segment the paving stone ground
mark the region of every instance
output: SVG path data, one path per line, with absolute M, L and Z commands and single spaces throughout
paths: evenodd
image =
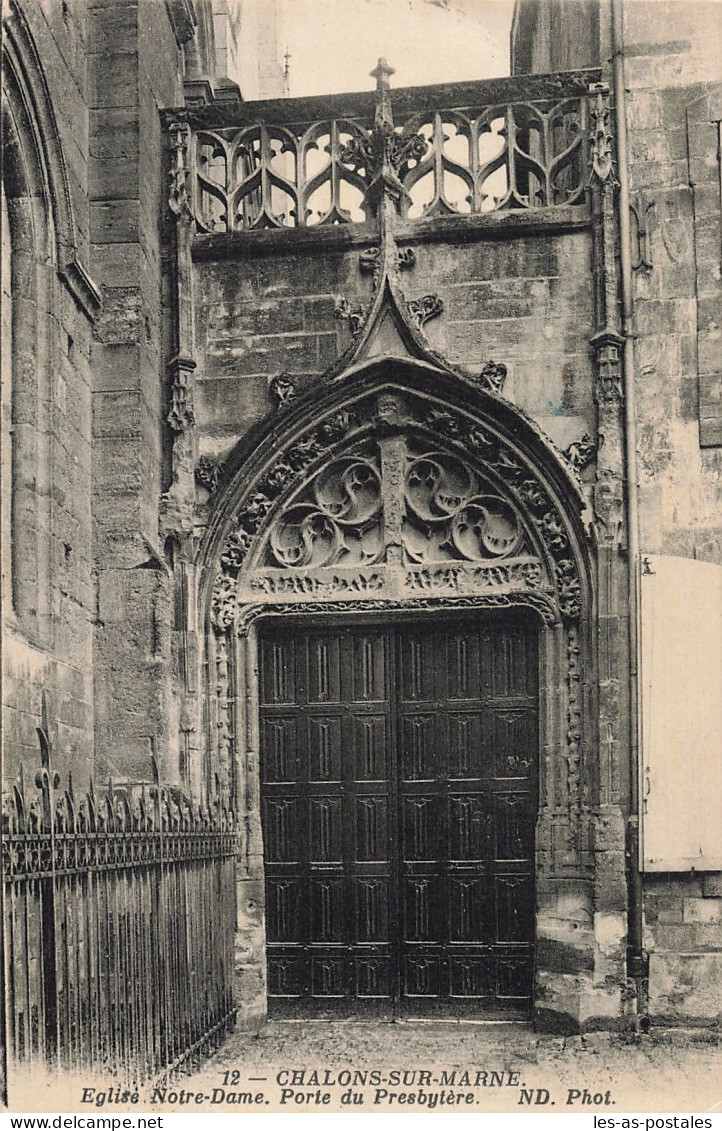
M 289 1022 L 273 1021 L 254 1032 L 239 1032 L 231 1036 L 199 1073 L 185 1079 L 185 1087 L 224 1088 L 227 1093 L 263 1088 L 273 1111 L 329 1111 L 312 1098 L 299 1104 L 296 1095 L 330 1092 L 333 1106 L 347 1089 L 345 1072 L 368 1072 L 367 1085 L 352 1086 L 352 1091 L 364 1093 L 364 1105 L 345 1109 L 366 1112 L 419 1110 L 419 1072 L 429 1071 L 432 1079 L 420 1088 L 426 1095 L 444 1092 L 474 1092 L 473 1106 L 453 1106 L 458 1111 L 592 1112 L 611 1115 L 627 1112 L 722 1112 L 722 1037 L 714 1032 L 666 1030 L 643 1035 L 601 1033 L 570 1037 L 542 1035 L 525 1025 L 482 1025 L 466 1023 L 409 1023 Z M 417 1094 L 416 1102 L 405 1106 L 382 1095 L 380 1104 L 370 1075 L 375 1069 L 384 1079 L 382 1090 Z M 503 1074 L 505 1086 L 476 1085 L 478 1072 Z M 519 1103 L 530 1090 L 535 1101 L 549 1092 L 548 1103 Z M 453 1087 L 444 1086 L 442 1073 L 457 1071 Z M 292 1086 L 291 1071 L 306 1071 L 302 1083 Z M 407 1072 L 397 1085 L 392 1083 L 394 1070 Z M 294 1092 L 281 1105 L 283 1086 Z M 585 1089 L 588 1096 L 602 1098 L 596 1103 L 584 1102 Z M 469 1070 L 470 1086 L 464 1085 L 463 1071 Z M 234 1070 L 239 1073 L 239 1082 L 232 1087 Z

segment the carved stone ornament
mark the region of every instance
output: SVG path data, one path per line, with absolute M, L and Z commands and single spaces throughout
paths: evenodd
M 334 313 L 337 319 L 348 321 L 352 333 L 354 337 L 358 336 L 362 329 L 366 320 L 366 310 L 361 304 L 352 308 L 346 297 L 340 296 L 336 300 Z
M 616 546 L 620 543 L 624 522 L 624 486 L 621 473 L 610 469 L 603 469 L 598 472 L 593 494 L 594 511 L 598 526 L 600 542 Z
M 472 376 L 472 380 L 483 388 L 497 394 L 501 394 L 507 375 L 507 368 L 503 363 L 499 363 L 489 360 L 484 366 L 479 374 Z
M 580 471 L 587 467 L 594 459 L 596 452 L 596 443 L 593 437 L 589 433 L 585 433 L 580 440 L 572 442 L 563 453 L 569 463 L 576 471 Z
M 397 132 L 391 124 L 383 121 L 375 125 L 368 136 L 355 136 L 341 149 L 340 158 L 343 163 L 351 165 L 357 172 L 363 169 L 370 181 L 386 168 L 391 169 L 397 178 L 407 164 L 413 161 L 420 161 L 425 155 L 428 148 L 428 142 L 422 135 L 405 131 Z
M 602 337 L 595 343 L 596 365 L 595 399 L 598 405 L 602 406 L 619 405 L 623 402 L 623 391 L 621 350 L 621 338 Z
M 296 387 L 297 379 L 294 375 L 284 372 L 273 377 L 269 384 L 269 391 L 278 409 L 285 408 L 296 395 Z
M 323 605 L 324 612 L 345 614 L 351 609 L 355 612 L 413 612 L 461 610 L 466 609 L 477 613 L 481 604 L 477 595 L 456 597 L 428 595 L 421 597 L 404 598 L 403 600 L 378 598 L 329 601 Z M 482 603 L 485 608 L 515 609 L 521 606 L 533 609 L 538 612 L 546 624 L 553 624 L 555 620 L 554 610 L 545 594 L 537 592 L 519 593 L 498 592 L 486 594 Z M 238 635 L 246 635 L 251 624 L 260 616 L 281 615 L 317 615 L 317 608 L 307 602 L 298 601 L 286 603 L 258 603 L 244 606 L 238 625 Z M 225 630 L 231 627 L 231 620 L 222 625 Z
M 376 102 L 374 123 L 370 131 L 355 135 L 341 148 L 339 156 L 342 164 L 351 166 L 357 174 L 363 173 L 367 186 L 366 198 L 375 206 L 384 194 L 398 204 L 407 194 L 401 181 L 412 163 L 420 162 L 428 150 L 428 141 L 411 127 L 395 129 L 391 105 L 389 77 L 395 73 L 384 58 L 380 58 L 377 67 L 370 73 L 376 80 Z
M 170 187 L 168 204 L 171 211 L 178 217 L 185 215 L 190 218 L 190 206 L 188 190 L 188 179 L 190 172 L 188 161 L 188 150 L 191 135 L 188 123 L 182 120 L 174 119 L 169 124 L 171 159 L 171 170 L 169 175 Z
M 381 247 L 373 247 L 363 252 L 359 258 L 359 267 L 361 272 L 365 274 L 373 274 L 375 283 L 377 281 L 380 269 Z M 396 263 L 398 270 L 409 270 L 416 264 L 416 254 L 412 247 L 397 248 Z
M 195 469 L 195 476 L 196 482 L 206 489 L 209 493 L 213 493 L 216 489 L 224 468 L 224 462 L 208 455 L 204 455 L 200 457 Z
M 581 703 L 581 672 L 579 634 L 577 626 L 571 626 L 567 636 L 567 690 L 568 698 L 567 721 L 567 750 L 566 754 L 567 768 L 567 805 L 572 811 L 581 805 L 581 751 L 582 733 L 581 718 L 582 714 Z
M 630 203 L 631 235 L 630 239 L 631 247 L 631 266 L 634 271 L 644 268 L 650 271 L 653 267 L 651 234 L 650 230 L 651 217 L 655 209 L 655 202 L 647 200 L 643 193 L 638 193 L 634 201 Z
M 590 86 L 590 154 L 591 174 L 601 185 L 610 180 L 614 183 L 613 138 L 611 127 L 611 112 L 608 86 L 604 83 L 597 83 Z
M 443 313 L 444 307 L 443 301 L 438 295 L 428 294 L 419 299 L 408 301 L 408 307 L 409 311 L 419 329 L 427 322 Z
M 293 441 L 249 492 L 223 547 L 213 605 L 214 624 L 227 627 L 239 602 L 254 603 L 265 596 L 276 600 L 323 599 L 368 592 L 390 599 L 428 590 L 442 595 L 485 595 L 500 588 L 523 592 L 537 588 L 547 603 L 556 592 L 556 606 L 564 617 L 577 618 L 581 612 L 582 587 L 566 522 L 533 470 L 497 432 L 451 409 L 438 408 L 416 397 L 377 394 L 354 405 L 354 416 L 339 411 Z
M 175 357 L 170 365 L 172 375 L 171 394 L 171 403 L 167 417 L 168 422 L 173 430 L 178 433 L 185 432 L 195 424 L 193 397 L 193 381 L 192 374 L 196 367 L 196 362 L 189 358 Z
M 461 460 L 442 452 L 407 450 L 402 482 L 398 485 L 402 501 L 401 538 L 407 562 L 480 561 L 509 557 L 521 551 L 525 539 L 521 519 L 513 507 L 485 486 Z M 304 494 L 279 516 L 268 535 L 267 564 L 285 567 L 369 564 L 381 560 L 385 549 L 381 470 L 377 457 L 360 454 L 343 456 L 315 477 Z

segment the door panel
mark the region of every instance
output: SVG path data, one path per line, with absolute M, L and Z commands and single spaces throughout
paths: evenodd
M 382 628 L 359 626 L 308 631 L 267 630 L 261 641 L 261 763 L 270 1007 L 275 1011 L 309 1016 L 371 1012 L 382 1015 L 524 1015 L 531 1004 L 534 909 L 533 871 L 537 746 L 537 661 L 535 632 L 521 622 L 430 623 Z

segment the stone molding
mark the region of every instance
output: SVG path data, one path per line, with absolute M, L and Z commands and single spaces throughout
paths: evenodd
M 72 259 L 63 267 L 59 269 L 58 275 L 88 319 L 93 322 L 100 312 L 102 301 L 100 293 L 82 264 L 78 259 Z
M 193 0 L 166 0 L 166 7 L 175 38 L 180 48 L 194 36 L 198 23 L 198 18 Z

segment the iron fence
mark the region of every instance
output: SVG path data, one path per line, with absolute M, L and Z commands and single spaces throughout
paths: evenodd
M 197 807 L 172 787 L 161 786 L 154 761 L 152 781 L 143 785 L 113 784 L 75 796 L 71 779 L 64 790 L 52 768 L 47 734 L 40 730 L 42 761 L 32 789 L 22 778 L 3 800 L 4 955 L 6 988 L 5 1021 L 9 1069 L 39 1065 L 67 1070 L 109 1069 L 125 1079 L 141 1082 L 198 1057 L 232 1028 L 235 1017 L 232 991 L 236 838 L 233 814 L 223 806 Z

